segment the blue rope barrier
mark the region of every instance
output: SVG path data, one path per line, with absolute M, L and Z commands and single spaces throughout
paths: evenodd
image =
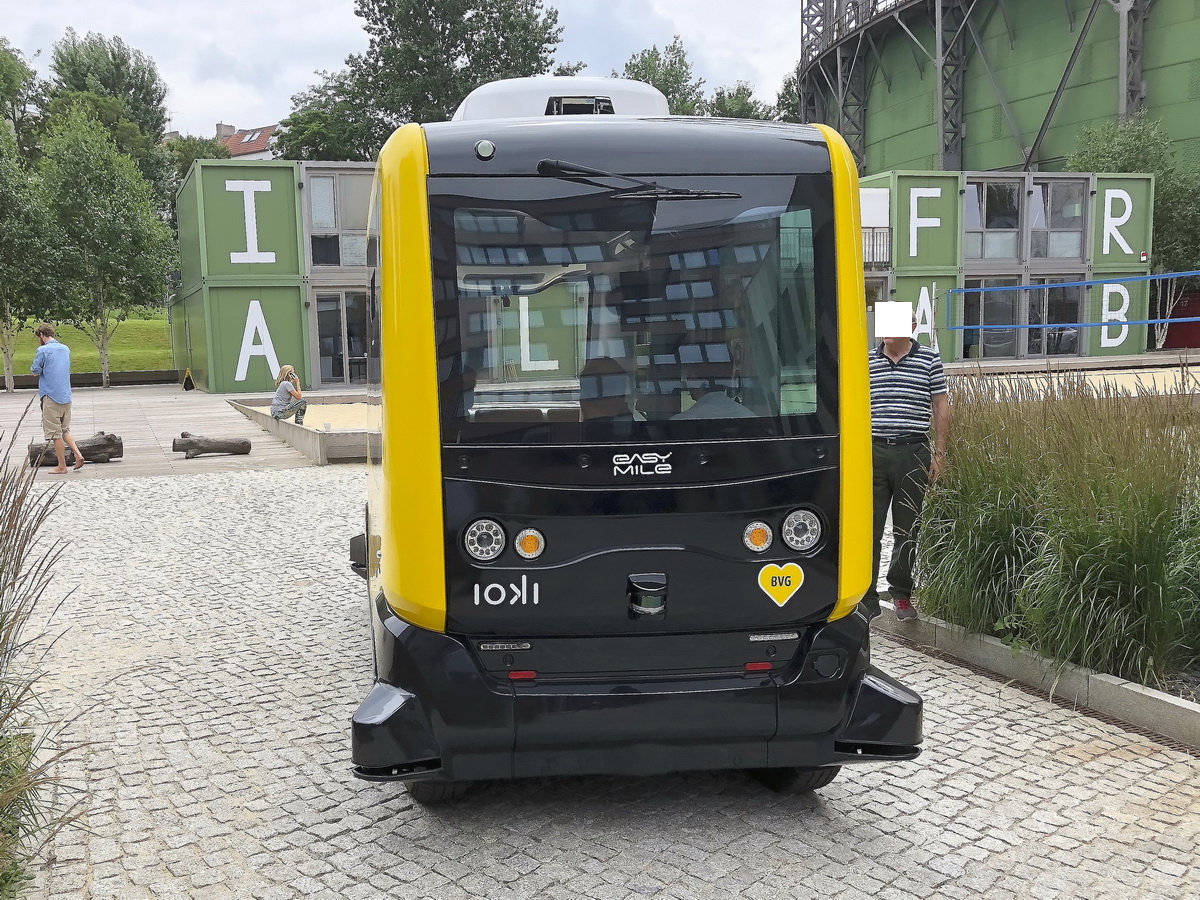
M 1118 280 L 1105 279 L 1071 282 L 1059 282 L 1002 286 L 982 288 L 952 288 L 945 291 L 945 321 L 950 321 L 952 314 L 950 306 L 952 294 L 983 293 L 1045 289 L 1050 288 L 1114 284 L 1200 276 L 1200 270 L 1194 271 L 1122 278 Z M 1021 330 L 1066 328 L 1119 327 L 1123 325 L 1149 325 L 1169 323 L 1200 322 L 1200 317 L 1165 318 L 1138 320 L 1114 319 L 1100 322 L 1017 324 L 943 325 L 944 330 L 951 331 L 984 330 Z

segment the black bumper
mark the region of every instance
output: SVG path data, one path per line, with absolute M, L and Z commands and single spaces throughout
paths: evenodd
M 461 781 L 533 776 L 602 774 L 647 775 L 682 770 L 830 765 L 915 758 L 922 740 L 922 702 L 919 696 L 869 664 L 867 618 L 858 612 L 835 623 L 813 626 L 796 658 L 767 675 L 700 675 L 683 678 L 625 678 L 603 682 L 504 682 L 483 670 L 471 648 L 455 637 L 416 628 L 398 619 L 379 601 L 375 625 L 377 682 L 351 720 L 354 774 L 368 780 L 409 780 L 432 778 Z

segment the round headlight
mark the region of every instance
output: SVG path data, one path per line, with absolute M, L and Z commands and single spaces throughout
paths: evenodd
M 525 529 L 518 534 L 514 542 L 514 546 L 518 554 L 525 559 L 534 559 L 541 555 L 545 547 L 545 540 L 542 534 L 535 529 Z
M 499 523 L 489 519 L 481 519 L 472 523 L 468 528 L 464 536 L 464 543 L 466 551 L 475 559 L 481 561 L 490 561 L 499 556 L 505 546 L 505 533 Z
M 746 547 L 755 552 L 764 552 L 771 546 L 773 539 L 773 533 L 769 525 L 760 521 L 754 521 L 747 526 L 743 534 L 743 541 Z
M 791 512 L 785 519 L 781 529 L 781 535 L 787 546 L 796 551 L 804 551 L 811 550 L 819 542 L 822 532 L 821 521 L 814 511 L 802 509 Z

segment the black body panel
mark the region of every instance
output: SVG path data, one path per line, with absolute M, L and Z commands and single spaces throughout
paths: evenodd
M 508 639 L 499 642 L 480 637 L 471 640 L 482 666 L 494 677 L 505 678 L 511 669 L 536 670 L 542 678 L 576 682 L 630 675 L 646 678 L 652 672 L 664 680 L 681 675 L 742 676 L 747 662 L 768 662 L 775 666 L 785 666 L 802 648 L 801 631 L 779 628 L 763 629 L 762 635 L 772 639 L 750 641 L 744 632 L 729 633 L 689 634 L 686 640 L 667 634 L 639 634 L 628 636 L 609 636 L 600 641 L 592 637 L 560 637 L 540 638 L 527 649 L 512 649 Z M 488 649 L 491 644 L 499 644 L 499 649 Z
M 646 478 L 637 490 L 628 490 L 628 479 L 613 479 L 612 448 L 486 448 L 474 452 L 482 468 L 528 476 L 538 470 L 539 484 L 445 479 L 445 532 L 447 592 L 447 631 L 470 635 L 634 635 L 783 627 L 825 619 L 836 603 L 839 519 L 837 470 L 826 465 L 808 470 L 803 464 L 817 462 L 813 447 L 837 444 L 831 439 L 780 441 L 759 461 L 750 452 L 735 463 L 732 449 L 719 446 L 700 451 L 731 458 L 721 470 L 732 475 L 786 466 L 778 458 L 792 451 L 792 472 L 700 485 L 674 484 Z M 803 554 L 790 550 L 778 535 L 783 519 L 800 505 L 816 510 L 824 522 L 824 538 L 813 551 Z M 505 528 L 511 544 L 493 562 L 479 563 L 467 556 L 462 539 L 467 526 L 480 517 L 492 518 Z M 667 580 L 665 610 L 657 616 L 630 617 L 627 579 L 640 573 L 661 573 Z M 758 584 L 764 566 L 800 565 L 804 583 L 780 606 Z M 581 453 L 602 459 L 607 488 L 567 485 L 578 469 L 572 460 Z M 537 528 L 546 538 L 546 551 L 536 560 L 523 560 L 512 547 L 511 538 L 525 528 Z M 751 521 L 765 521 L 777 535 L 770 549 L 758 554 L 744 546 L 742 534 Z M 679 481 L 696 477 L 683 465 Z
M 632 639 L 594 637 L 592 658 L 611 657 L 611 670 L 586 679 L 545 677 L 519 682 L 497 677 L 484 668 L 471 640 L 410 627 L 394 617 L 380 596 L 376 601 L 374 625 L 378 682 L 353 719 L 352 740 L 356 776 L 376 780 L 443 779 L 460 781 L 565 774 L 649 774 L 696 769 L 814 766 L 914 758 L 922 740 L 921 699 L 870 666 L 867 650 L 868 620 L 860 611 L 837 622 L 804 627 L 794 640 L 777 642 L 774 668 L 764 672 L 644 677 L 630 670 L 624 656 Z M 703 640 L 692 634 L 648 639 L 676 659 L 703 648 Z M 544 661 L 581 647 L 575 640 L 543 652 L 541 645 L 562 640 L 529 637 L 526 652 Z M 717 636 L 751 649 L 747 633 Z
M 800 472 L 826 470 L 836 463 L 840 450 L 837 435 L 820 435 L 812 437 L 700 442 L 556 446 L 552 445 L 475 446 L 463 445 L 443 447 L 442 470 L 449 478 L 573 488 L 635 488 L 658 489 L 669 485 L 706 486 L 744 482 Z M 616 474 L 613 456 L 627 456 L 640 450 L 670 455 L 671 472 L 650 474 Z
M 537 120 L 508 120 L 432 123 L 425 126 L 430 176 L 503 176 L 535 174 L 537 162 L 550 155 L 572 163 L 629 175 L 669 174 L 679 176 L 711 174 L 755 175 L 759 174 L 830 173 L 829 150 L 824 138 L 814 129 L 800 125 L 756 123 L 750 126 L 735 121 L 687 117 L 646 119 L 607 117 L 562 117 Z M 475 143 L 482 138 L 493 142 L 498 150 L 490 160 L 480 160 L 475 154 Z

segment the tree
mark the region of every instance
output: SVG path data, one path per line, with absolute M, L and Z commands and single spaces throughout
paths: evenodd
M 21 52 L 10 45 L 6 39 L 0 36 L 0 126 L 6 124 L 10 128 L 21 156 L 28 160 L 34 158 L 40 141 L 46 86 L 37 76 Z
M 800 107 L 799 79 L 798 72 L 793 72 L 785 78 L 776 99 L 775 108 L 777 116 L 781 121 L 796 123 L 804 123 L 804 117 L 803 112 Z
M 107 38 L 91 31 L 82 39 L 69 27 L 65 36 L 53 46 L 51 66 L 52 76 L 50 89 L 52 98 L 66 92 L 87 92 L 120 100 L 124 108 L 124 116 L 135 124 L 155 146 L 162 141 L 168 114 L 164 102 L 167 90 L 152 59 L 141 52 L 128 46 L 120 37 Z
M 322 72 L 321 83 L 293 98 L 294 110 L 284 121 L 276 143 L 281 156 L 305 159 L 373 159 L 393 129 L 408 121 L 429 122 L 447 120 L 469 91 L 492 80 L 541 74 L 555 69 L 552 49 L 562 40 L 556 9 L 544 9 L 542 0 L 355 0 L 355 12 L 363 20 L 369 43 L 366 53 L 348 57 L 346 69 L 335 73 Z M 559 72 L 578 70 L 578 65 L 557 66 Z
M 1200 174 L 1180 171 L 1175 167 L 1171 140 L 1158 120 L 1149 120 L 1141 113 L 1135 117 L 1120 122 L 1112 121 L 1082 128 L 1079 134 L 1076 151 L 1065 161 L 1068 171 L 1108 173 L 1152 173 L 1155 177 L 1152 240 L 1153 244 L 1152 273 L 1157 274 L 1196 270 L 1200 265 Z M 1185 289 L 1199 285 L 1198 278 L 1172 278 L 1155 280 L 1155 318 L 1169 319 Z M 1170 323 L 1154 325 L 1155 348 L 1162 349 Z
M 131 157 L 154 190 L 157 209 L 164 218 L 169 217 L 173 206 L 169 162 L 161 148 L 167 115 L 164 101 L 167 89 L 152 58 L 130 47 L 119 37 L 108 38 L 92 32 L 82 39 L 69 27 L 65 36 L 53 46 L 48 111 L 51 119 L 70 108 L 83 106 L 110 131 L 119 149 Z
M 174 200 L 193 162 L 199 159 L 224 159 L 232 157 L 228 147 L 214 138 L 208 138 L 189 135 L 184 135 L 165 142 L 160 148 L 167 166 L 167 177 L 169 195 L 172 199 L 171 208 L 171 221 L 173 229 L 177 228 Z
M 33 319 L 49 318 L 56 292 L 53 284 L 59 239 L 47 209 L 39 179 L 22 166 L 15 140 L 0 129 L 0 349 L 2 353 L 5 391 L 13 391 L 13 353 L 15 337 Z
M 349 57 L 350 70 L 373 90 L 377 105 L 392 116 L 394 125 L 406 121 L 430 122 L 448 120 L 457 106 L 474 87 L 499 79 L 529 76 L 549 71 L 554 66 L 553 49 L 561 40 L 557 9 L 544 9 L 540 0 L 356 0 L 355 13 L 363 19 L 370 44 L 365 55 Z
M 723 86 L 715 89 L 711 98 L 704 102 L 702 109 L 704 115 L 715 117 L 768 120 L 775 118 L 775 108 L 754 98 L 754 88 L 747 82 L 738 80 L 733 87 Z
M 281 122 L 275 136 L 275 154 L 281 158 L 303 160 L 373 160 L 391 130 L 374 116 L 371 101 L 358 93 L 359 82 L 347 69 L 336 73 L 320 72 L 321 83 L 292 97 L 293 112 Z
M 118 150 L 130 157 L 154 190 L 160 214 L 166 215 L 172 207 L 173 192 L 169 158 L 165 150 L 126 115 L 126 106 L 119 98 L 102 95 L 89 91 L 63 91 L 54 96 L 47 108 L 47 125 L 72 110 L 79 109 L 106 128 L 112 136 Z
M 704 99 L 702 89 L 704 81 L 693 76 L 692 67 L 679 35 L 675 35 L 671 43 L 662 51 L 655 46 L 634 54 L 626 63 L 622 73 L 612 72 L 613 77 L 622 77 L 651 84 L 662 92 L 667 98 L 670 112 L 675 115 L 699 115 L 703 113 Z
M 214 138 L 199 137 L 191 135 L 184 135 L 167 141 L 162 147 L 170 164 L 173 185 L 176 190 L 185 178 L 193 162 L 199 159 L 230 159 L 231 154 L 227 146 Z
M 103 385 L 109 385 L 108 344 L 115 330 L 134 308 L 160 302 L 166 273 L 173 265 L 173 243 L 170 229 L 156 213 L 151 188 L 128 157 L 119 152 L 107 130 L 80 110 L 71 110 L 52 124 L 44 146 L 42 167 L 50 209 L 62 231 L 60 254 L 64 264 L 64 297 L 70 305 L 68 318 L 93 340 L 99 351 Z

